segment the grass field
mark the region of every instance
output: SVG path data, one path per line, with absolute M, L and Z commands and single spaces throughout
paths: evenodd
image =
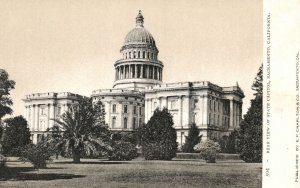
M 0 187 L 26 187 L 30 188 L 43 187 L 91 187 L 112 188 L 116 187 L 133 188 L 137 187 L 142 188 L 158 187 L 165 188 L 193 187 L 202 188 L 224 188 L 228 187 L 251 188 L 256 188 L 261 187 L 261 164 L 249 164 L 238 161 L 218 161 L 214 164 L 207 164 L 203 161 L 190 160 L 188 161 L 142 161 L 142 160 L 126 162 L 114 162 L 94 159 L 90 160 L 86 159 L 82 160 L 82 164 L 72 164 L 70 160 L 63 159 L 55 161 L 48 165 L 48 169 L 43 169 L 37 170 L 33 169 L 30 163 L 12 162 L 7 162 L 7 168 L 0 171 Z

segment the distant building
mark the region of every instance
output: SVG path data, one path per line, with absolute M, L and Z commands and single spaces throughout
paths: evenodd
M 57 119 L 60 115 L 69 110 L 72 105 L 77 103 L 83 96 L 67 92 L 58 93 L 51 92 L 47 93 L 37 93 L 25 96 L 23 100 L 25 103 L 25 112 L 24 116 L 28 122 L 29 127 L 31 134 L 31 138 L 34 144 L 42 139 L 43 135 L 49 128 L 53 127 L 54 123 L 53 119 Z
M 243 92 L 238 85 L 230 87 L 221 87 L 207 81 L 191 82 L 163 83 L 163 63 L 158 60 L 158 50 L 154 39 L 150 32 L 143 27 L 144 19 L 140 11 L 136 19 L 136 27 L 126 35 L 124 44 L 121 48 L 122 59 L 116 61 L 114 65 L 115 69 L 115 81 L 112 89 L 102 89 L 93 91 L 92 96 L 94 101 L 101 100 L 105 106 L 106 116 L 105 118 L 111 130 L 118 131 L 134 131 L 135 129 L 148 121 L 156 108 L 160 108 L 167 107 L 173 116 L 174 126 L 177 131 L 177 141 L 181 146 L 185 141 L 189 128 L 194 122 L 199 128 L 203 138 L 218 138 L 238 127 L 242 116 L 242 100 L 244 96 Z M 77 101 L 82 96 L 71 94 L 60 101 L 59 94 L 54 94 L 58 97 L 39 97 L 46 94 L 33 94 L 26 97 L 25 102 L 26 109 L 31 105 L 40 106 L 54 104 L 48 101 L 57 101 L 58 106 L 65 106 L 62 104 L 71 104 Z M 35 136 L 43 133 L 45 125 L 41 120 L 33 121 L 32 119 L 37 119 L 36 115 L 32 118 L 30 114 L 38 113 L 33 110 L 27 110 L 27 116 L 33 136 L 33 140 L 36 141 Z M 44 117 L 44 121 L 48 122 L 46 127 L 52 127 L 50 114 Z M 64 111 L 69 109 L 63 107 Z

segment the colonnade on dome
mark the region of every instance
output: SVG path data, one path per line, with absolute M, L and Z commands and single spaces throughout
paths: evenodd
M 163 67 L 154 65 L 148 64 L 123 64 L 115 67 L 115 80 L 128 79 L 140 79 L 138 78 L 145 79 L 152 79 L 162 81 L 162 68 Z

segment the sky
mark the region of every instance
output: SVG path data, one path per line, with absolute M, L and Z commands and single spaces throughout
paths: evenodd
M 0 68 L 5 69 L 9 74 L 11 79 L 16 81 L 15 89 L 10 93 L 13 100 L 14 116 L 24 114 L 24 103 L 22 99 L 25 95 L 40 92 L 71 92 L 90 96 L 93 90 L 99 89 L 112 88 L 114 80 L 114 62 L 121 58 L 120 49 L 128 32 L 135 27 L 135 19 L 140 9 L 144 17 L 144 26 L 153 36 L 159 51 L 158 58 L 164 63 L 163 82 L 209 81 L 222 87 L 231 86 L 239 84 L 245 94 L 243 109 L 243 114 L 245 114 L 250 105 L 250 101 L 253 97 L 251 86 L 262 62 L 263 46 L 263 8 L 261 0 L 191 0 L 187 1 L 181 0 L 154 0 L 150 1 L 140 0 L 46 0 L 42 1 L 36 0 L 0 0 Z

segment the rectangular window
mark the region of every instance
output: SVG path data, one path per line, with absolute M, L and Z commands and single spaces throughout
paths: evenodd
M 127 105 L 124 105 L 124 113 L 128 113 L 127 109 Z
M 218 103 L 219 102 L 215 101 L 214 109 L 215 113 L 217 111 L 217 107 Z
M 46 115 L 46 112 L 45 108 L 41 108 L 41 115 Z
M 113 117 L 112 120 L 112 128 L 115 128 L 116 126 L 116 117 Z
M 125 117 L 124 120 L 124 129 L 127 129 L 127 117 Z
M 157 106 L 157 102 L 154 102 L 153 105 L 153 110 L 155 110 Z
M 194 113 L 193 116 L 193 120 L 192 118 L 193 123 L 196 123 L 196 115 L 198 114 Z
M 198 105 L 198 99 L 194 99 L 194 109 L 196 109 Z
M 142 115 L 142 107 L 139 107 L 139 115 Z
M 208 120 L 208 124 L 212 124 L 211 112 L 210 114 L 209 112 Z
M 59 105 L 57 108 L 57 114 L 60 115 L 61 113 L 61 107 Z
M 134 106 L 133 113 L 134 114 L 136 114 L 136 106 Z
M 136 119 L 137 118 L 133 117 L 132 124 L 132 128 L 135 129 L 136 129 Z
M 113 104 L 112 108 L 112 112 L 115 113 L 116 113 L 116 104 Z
M 142 118 L 139 118 L 139 126 L 142 126 Z
M 176 100 L 172 100 L 171 103 L 171 109 L 176 109 L 176 103 L 177 101 Z
M 217 125 L 218 121 L 217 123 L 217 115 L 215 113 L 214 118 L 214 125 Z

